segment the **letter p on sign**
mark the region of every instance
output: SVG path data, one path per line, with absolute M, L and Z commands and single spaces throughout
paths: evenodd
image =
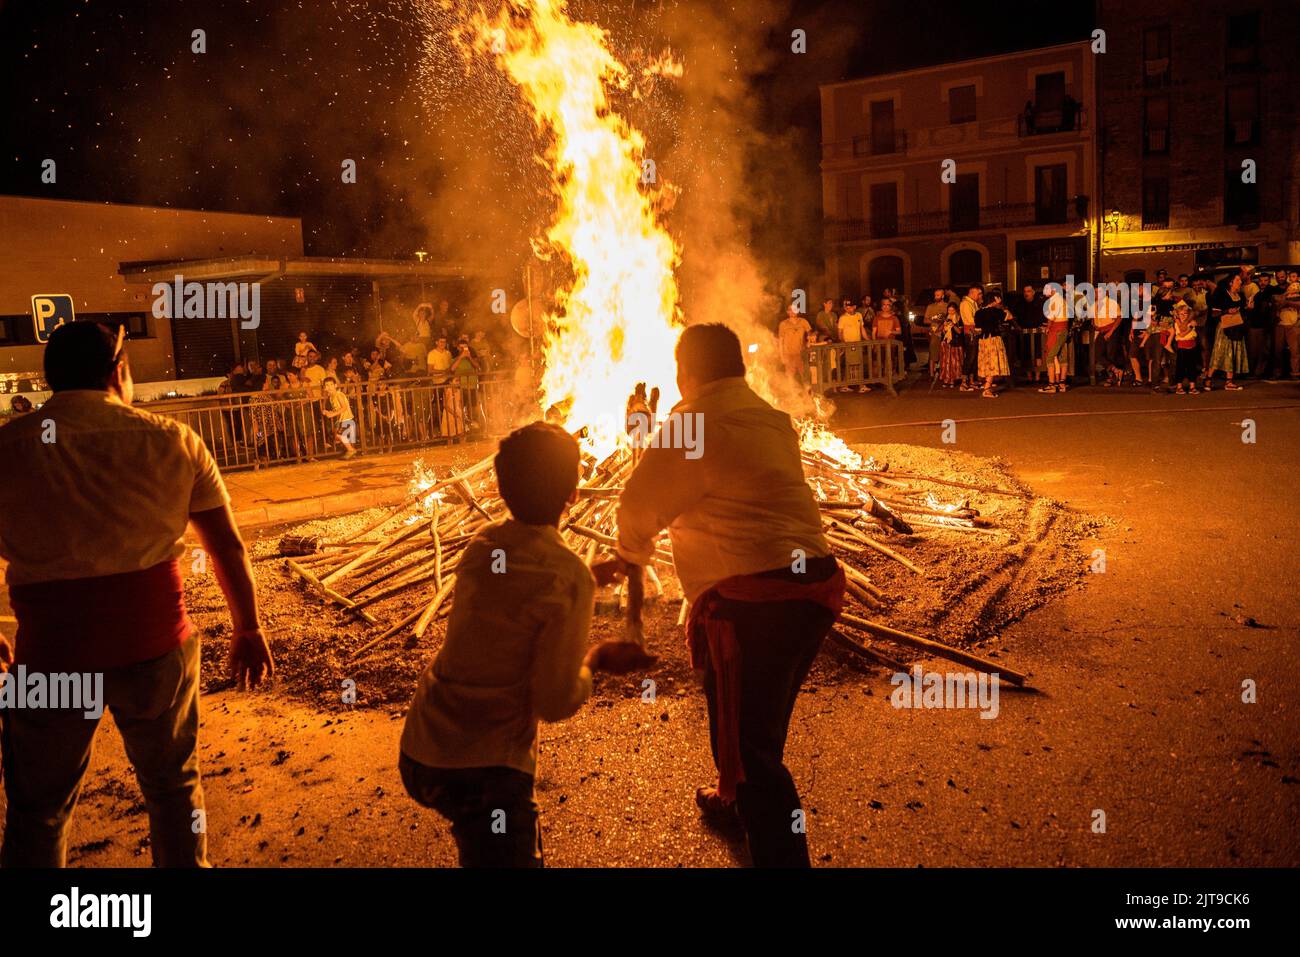
M 45 343 L 54 329 L 66 322 L 71 322 L 75 320 L 73 301 L 71 295 L 61 294 L 38 294 L 31 297 L 35 336 L 39 343 Z

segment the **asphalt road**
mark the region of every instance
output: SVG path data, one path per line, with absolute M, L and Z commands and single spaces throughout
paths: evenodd
M 1003 632 L 1000 649 L 1031 677 L 1032 692 L 1004 691 L 994 721 L 973 710 L 895 710 L 884 677 L 807 686 L 797 707 L 786 757 L 804 796 L 813 859 L 822 866 L 1083 865 L 1300 865 L 1300 714 L 1297 484 L 1300 480 L 1300 387 L 1279 385 L 1185 397 L 1093 388 L 1050 397 L 1023 390 L 992 400 L 920 387 L 892 399 L 880 394 L 842 397 L 834 425 L 849 440 L 943 445 L 943 419 L 954 420 L 956 450 L 1005 459 L 1036 492 L 1113 521 L 1080 555 L 1083 563 L 1104 549 L 1105 570 Z M 373 711 L 331 716 L 281 697 L 224 692 L 206 699 L 202 750 L 214 863 L 229 865 L 447 865 L 455 861 L 445 826 L 405 798 L 395 771 L 397 716 Z M 559 865 L 726 866 L 744 860 L 743 848 L 701 827 L 689 795 L 710 774 L 702 701 L 688 679 L 663 688 L 649 707 L 634 686 L 544 731 L 540 794 L 549 862 Z M 72 832 L 73 863 L 91 866 L 147 864 L 146 822 L 116 733 L 103 729 Z M 1243 420 L 1254 421 L 1255 442 L 1242 443 Z M 1254 683 L 1255 703 L 1242 701 L 1244 682 Z
M 885 730 L 844 724 L 845 745 L 820 757 L 817 776 L 870 769 L 923 803 L 907 828 L 877 830 L 869 863 L 1131 865 L 1295 865 L 1300 862 L 1300 677 L 1297 672 L 1300 631 L 1300 389 L 1293 385 L 1251 386 L 1242 392 L 1187 396 L 1087 388 L 1056 396 L 1021 389 L 990 401 L 962 393 L 916 390 L 892 400 L 876 395 L 841 399 L 834 426 L 848 440 L 942 445 L 943 419 L 955 422 L 955 449 L 1005 459 L 1035 491 L 1116 522 L 1094 546 L 1105 551 L 1105 572 L 1003 633 L 1008 654 L 1031 672 L 1036 693 L 1007 696 L 999 720 L 981 721 L 969 711 L 888 711 Z M 1254 682 L 1256 703 L 1241 700 L 1246 681 Z M 1096 810 L 1105 812 L 1105 834 L 1093 830 Z M 1255 423 L 1254 443 L 1242 442 L 1247 419 Z

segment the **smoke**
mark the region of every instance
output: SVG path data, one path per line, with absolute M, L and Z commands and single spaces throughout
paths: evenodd
M 679 274 L 687 322 L 723 321 L 736 330 L 749 354 L 752 383 L 758 392 L 794 416 L 813 414 L 812 399 L 781 367 L 774 337 L 775 325 L 796 298 L 811 318 L 819 280 L 790 238 L 819 205 L 820 182 L 813 164 L 811 171 L 790 159 L 810 147 L 793 129 L 778 126 L 791 109 L 809 107 L 769 80 L 771 72 L 810 74 L 805 92 L 816 109 L 817 90 L 809 57 L 817 56 L 821 68 L 845 55 L 845 32 L 818 22 L 791 23 L 789 0 L 747 0 L 743 3 L 693 3 L 676 5 L 664 19 L 665 39 L 680 56 L 685 69 L 680 84 L 683 133 L 662 166 L 682 191 L 672 215 L 672 227 L 683 243 L 683 261 Z M 813 52 L 797 52 L 793 30 L 800 30 Z
M 814 16 L 791 22 L 791 0 L 746 0 L 742 3 L 679 0 L 601 3 L 570 0 L 569 15 L 602 25 L 617 56 L 635 70 L 667 50 L 683 67 L 682 76 L 611 99 L 647 137 L 646 154 L 670 189 L 666 222 L 683 253 L 677 276 L 685 322 L 723 321 L 737 332 L 748 355 L 751 383 L 766 398 L 797 417 L 814 413 L 811 396 L 781 367 L 774 334 L 787 306 L 798 295 L 807 315 L 816 311 L 820 288 L 820 249 L 799 246 L 820 205 L 820 180 L 814 159 L 793 163 L 791 157 L 819 147 L 783 121 L 795 110 L 818 109 L 816 79 L 846 57 L 848 32 Z M 485 303 L 493 286 L 506 289 L 512 302 L 520 295 L 523 266 L 533 261 L 529 241 L 545 232 L 551 210 L 548 172 L 537 164 L 544 148 L 517 91 L 491 63 L 465 55 L 456 38 L 475 10 L 494 15 L 499 0 L 410 0 L 424 38 L 413 72 L 430 126 L 423 149 L 438 166 L 437 181 L 425 197 L 409 199 L 430 227 L 428 246 L 444 258 L 486 265 L 481 297 Z M 797 91 L 772 78 L 802 72 L 809 78 Z M 553 287 L 565 277 L 541 264 L 542 284 Z M 808 52 L 796 52 L 794 30 L 802 30 Z

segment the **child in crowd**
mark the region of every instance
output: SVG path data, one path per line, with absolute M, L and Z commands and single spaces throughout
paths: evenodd
M 353 444 L 356 436 L 356 424 L 351 408 L 350 402 L 346 395 L 337 389 L 337 380 L 330 375 L 323 380 L 323 390 L 322 413 L 328 418 L 334 421 L 335 436 L 345 449 L 343 459 L 350 459 L 357 454 Z
M 591 694 L 593 669 L 602 667 L 601 645 L 586 652 L 597 585 L 611 584 L 617 574 L 615 561 L 589 568 L 563 541 L 556 529 L 568 505 L 575 502 L 581 456 L 576 441 L 558 426 L 537 422 L 517 430 L 501 442 L 495 462 L 499 491 L 512 517 L 489 526 L 468 544 L 458 565 L 454 597 L 443 648 L 421 674 L 401 737 L 399 771 L 410 797 L 449 820 L 462 867 L 541 867 L 543 862 L 537 805 L 534 799 L 538 720 L 559 721 L 572 716 Z
M 306 368 L 310 364 L 309 357 L 311 353 L 319 351 L 309 339 L 306 331 L 299 331 L 297 341 L 294 345 L 294 358 L 292 363 L 295 368 L 300 369 Z
M 1171 347 L 1174 354 L 1174 371 L 1173 378 L 1176 383 L 1176 394 L 1198 394 L 1196 383 L 1201 371 L 1201 349 L 1198 340 L 1198 330 L 1191 309 L 1187 303 L 1180 301 L 1173 308 L 1173 330 Z

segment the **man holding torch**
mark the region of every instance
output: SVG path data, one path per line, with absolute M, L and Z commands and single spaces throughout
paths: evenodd
M 697 790 L 697 802 L 710 819 L 739 813 L 755 866 L 809 866 L 804 814 L 783 754 L 789 722 L 800 686 L 842 606 L 845 578 L 822 533 L 820 512 L 803 474 L 798 438 L 788 415 L 768 405 L 747 386 L 740 340 L 726 325 L 711 323 L 686 327 L 676 347 L 677 379 L 682 396 L 627 482 L 618 507 L 618 555 L 629 566 L 645 566 L 653 557 L 655 537 L 667 527 L 672 542 L 675 567 L 690 605 L 687 632 L 693 666 L 703 674 L 718 784 Z M 692 418 L 694 442 L 681 434 L 686 416 Z

